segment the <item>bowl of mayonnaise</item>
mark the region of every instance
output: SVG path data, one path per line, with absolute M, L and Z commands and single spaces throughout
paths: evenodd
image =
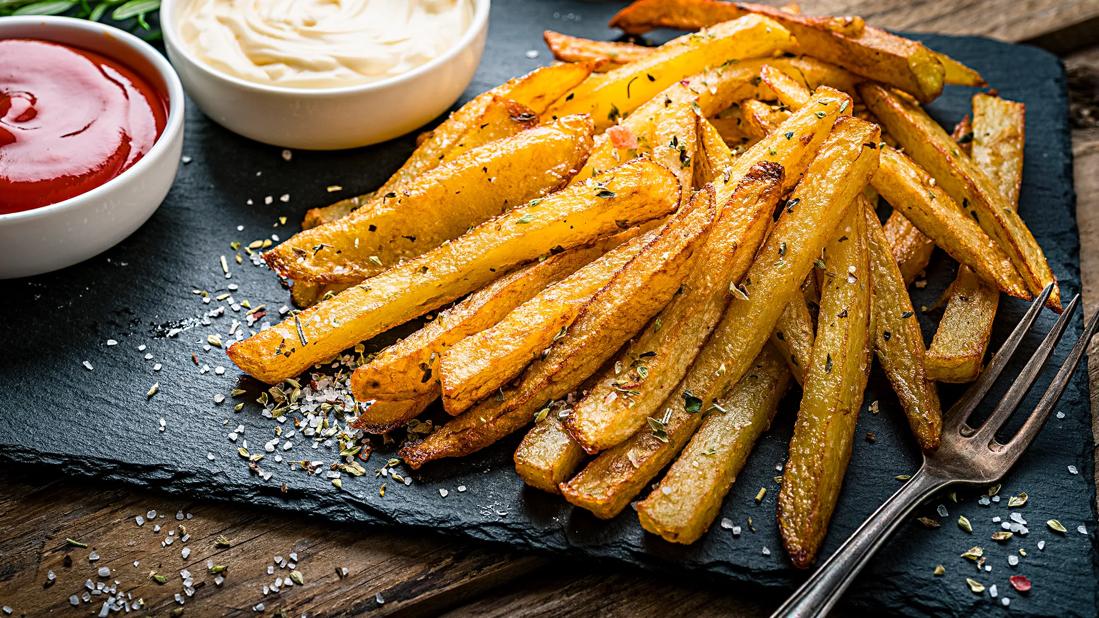
M 207 116 L 230 130 L 255 140 L 287 148 L 328 150 L 358 147 L 385 141 L 417 129 L 450 108 L 469 84 L 484 52 L 490 0 L 162 0 L 160 15 L 167 52 L 188 94 Z

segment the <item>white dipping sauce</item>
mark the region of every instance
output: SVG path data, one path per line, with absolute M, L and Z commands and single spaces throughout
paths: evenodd
M 307 88 L 329 88 L 369 83 L 405 73 L 437 57 L 456 45 L 471 24 L 473 9 L 471 0 L 190 0 L 182 9 L 179 18 L 179 34 L 186 47 L 208 65 L 239 78 L 267 85 Z

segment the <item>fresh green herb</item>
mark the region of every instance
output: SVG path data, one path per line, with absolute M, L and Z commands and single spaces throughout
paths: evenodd
M 699 412 L 702 406 L 702 399 L 696 396 L 688 390 L 684 390 L 683 394 L 685 405 L 685 411 L 692 414 Z

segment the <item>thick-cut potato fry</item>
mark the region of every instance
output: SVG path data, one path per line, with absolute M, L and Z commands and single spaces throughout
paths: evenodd
M 590 182 L 568 188 L 543 199 L 516 208 L 482 224 L 458 238 L 414 259 L 408 260 L 274 326 L 229 347 L 228 354 L 241 370 L 261 380 L 272 384 L 295 375 L 361 341 L 429 312 L 493 281 L 516 266 L 556 250 L 581 245 L 633 225 L 664 217 L 676 208 L 680 192 L 675 176 L 658 164 L 642 159 L 612 170 Z
M 584 116 L 573 116 L 476 148 L 425 174 L 417 185 L 402 194 L 391 193 L 337 221 L 301 232 L 265 254 L 264 259 L 280 275 L 299 281 L 322 283 L 355 283 L 402 259 L 413 257 L 459 235 L 469 228 L 514 206 L 550 192 L 563 185 L 590 155 L 592 144 L 592 123 Z
M 878 151 L 863 145 L 877 142 L 880 132 L 875 125 L 849 117 L 841 117 L 799 183 L 741 285 L 748 299 L 734 299 L 683 380 L 663 405 L 664 414 L 649 421 L 652 431 L 642 430 L 626 441 L 600 454 L 574 478 L 560 486 L 567 501 L 605 519 L 617 515 L 633 498 L 676 455 L 697 428 L 713 399 L 743 376 L 766 343 L 785 305 L 800 291 L 800 287 L 854 199 L 862 190 L 877 164 Z M 840 104 L 840 99 L 832 99 L 824 108 Z
M 546 112 L 555 116 L 582 113 L 590 114 L 598 130 L 606 129 L 672 84 L 712 67 L 734 60 L 769 56 L 785 50 L 792 42 L 789 32 L 770 19 L 752 15 L 724 23 L 718 24 L 699 34 L 688 34 L 666 43 L 645 57 L 604 74 L 592 76 Z
M 796 79 L 806 88 L 813 90 L 822 85 L 831 87 L 853 95 L 856 91 L 856 85 L 866 79 L 838 66 L 809 56 L 793 56 L 795 57 L 773 59 L 768 63 L 773 67 Z
M 463 338 L 491 327 L 516 307 L 538 294 L 544 287 L 570 275 L 608 250 L 636 235 L 636 227 L 622 233 L 581 247 L 568 250 L 512 272 L 467 297 L 406 338 L 382 350 L 368 363 L 357 368 L 352 374 L 351 389 L 357 401 L 374 403 L 360 413 L 356 427 L 375 433 L 384 433 L 403 423 L 420 411 L 411 403 L 430 402 L 439 396 L 439 361 L 444 352 Z
M 851 452 L 856 424 L 869 372 L 871 288 L 864 210 L 856 204 L 848 210 L 843 232 L 829 244 L 825 257 L 828 278 L 822 290 L 820 317 L 811 361 L 784 471 L 778 502 L 778 523 L 785 547 L 795 567 L 806 568 L 813 562 L 826 533 L 842 484 Z
M 710 116 L 708 120 L 718 132 L 729 148 L 735 152 L 739 152 L 751 146 L 754 140 L 742 127 L 743 119 L 740 109 L 739 104 L 735 104 L 716 115 Z
M 811 94 L 807 86 L 799 82 L 787 73 L 773 65 L 769 64 L 762 67 L 760 76 L 761 81 L 774 91 L 779 101 L 792 109 L 800 109 L 810 101 Z
M 584 451 L 574 442 L 557 417 L 551 413 L 545 418 L 536 422 L 522 440 L 514 455 L 514 460 L 516 471 L 525 484 L 550 493 L 560 493 L 558 486 L 571 475 L 584 458 Z
M 637 511 L 642 527 L 670 542 L 689 544 L 699 539 L 714 521 L 726 496 L 758 438 L 768 427 L 789 384 L 790 372 L 776 350 L 767 345 L 757 358 L 753 366 L 737 384 L 718 399 L 698 430 L 660 482 L 646 498 L 637 504 Z
M 946 132 L 921 108 L 879 85 L 866 83 L 859 86 L 859 91 L 866 104 L 911 157 L 931 173 L 945 191 L 971 215 L 1008 256 L 1027 285 L 1032 297 L 1040 293 L 1050 284 L 1055 285 L 1047 304 L 1056 310 L 1060 311 L 1060 292 L 1041 248 L 1008 200 L 985 174 L 959 148 Z
M 564 420 L 565 427 L 586 452 L 595 453 L 624 441 L 640 429 L 682 379 L 727 305 L 731 286 L 736 284 L 748 269 L 765 235 L 781 191 L 784 170 L 778 164 L 766 162 L 753 167 L 733 193 L 729 202 L 723 205 L 713 230 L 700 251 L 692 272 L 680 292 L 641 335 L 634 339 L 599 376 L 594 385 Z
M 939 184 L 933 182 L 931 175 L 906 156 L 890 146 L 882 144 L 881 149 L 881 164 L 872 181 L 883 198 L 956 260 L 973 268 L 986 280 L 994 283 L 1007 294 L 1023 298 L 1028 298 L 1027 287 L 1007 255 L 951 198 Z
M 590 62 L 596 72 L 605 72 L 645 57 L 652 53 L 654 48 L 629 43 L 606 41 L 599 41 L 567 35 L 546 29 L 543 34 L 546 45 L 557 60 L 568 62 Z
M 890 244 L 894 258 L 898 265 L 906 285 L 910 285 L 927 267 L 936 244 L 898 210 L 894 210 L 884 225 L 884 232 Z
M 928 377 L 925 367 L 925 352 L 923 336 L 904 282 L 888 241 L 875 212 L 863 198 L 856 203 L 864 210 L 869 248 L 872 294 L 871 307 L 874 329 L 871 338 L 877 357 L 902 405 L 914 435 L 923 450 L 930 451 L 938 448 L 942 431 L 942 413 L 936 386 Z
M 642 33 L 657 27 L 693 30 L 749 14 L 765 15 L 786 27 L 797 40 L 797 51 L 837 65 L 859 75 L 900 88 L 924 102 L 932 100 L 941 93 L 944 82 L 945 70 L 936 54 L 920 43 L 899 37 L 880 29 L 867 26 L 860 31 L 836 27 L 835 19 L 794 15 L 771 7 L 755 4 L 723 2 L 712 0 L 638 0 L 615 15 L 610 24 L 630 33 Z
M 789 367 L 791 374 L 799 384 L 803 384 L 805 372 L 809 364 L 815 333 L 815 325 L 804 295 L 795 294 L 782 312 L 772 334 L 772 344 L 781 355 Z
M 467 455 L 491 444 L 530 423 L 536 411 L 546 403 L 570 393 L 589 377 L 673 297 L 690 269 L 696 249 L 704 242 L 714 220 L 715 206 L 707 193 L 698 193 L 686 206 L 679 209 L 659 231 L 658 235 L 605 286 L 589 301 L 571 329 L 552 346 L 544 358 L 533 363 L 520 378 L 516 389 L 500 398 L 490 398 L 444 425 L 418 444 L 410 444 L 401 449 L 400 455 L 413 469 L 437 459 Z
M 319 284 L 307 282 L 294 282 L 291 288 L 291 300 L 295 306 L 303 309 L 311 306 L 348 288 L 354 284 Z
M 732 166 L 733 156 L 723 137 L 715 126 L 708 120 L 700 118 L 699 153 L 696 163 L 694 185 L 699 189 L 718 178 L 724 171 Z
M 936 57 L 944 68 L 944 83 L 950 85 L 957 85 L 973 87 L 984 87 L 988 84 L 977 71 L 944 54 L 938 52 L 934 52 Z
M 999 291 L 981 282 L 971 270 L 962 266 L 951 288 L 944 313 L 927 354 L 927 366 L 930 377 L 942 382 L 967 382 L 975 380 L 979 373 L 986 353 L 999 300 Z M 985 172 L 1011 205 L 1017 207 L 1021 185 L 1025 136 L 1025 105 L 983 94 L 973 96 L 973 126 L 972 157 L 975 164 Z
M 494 324 L 457 342 L 441 356 L 438 369 L 444 407 L 449 414 L 456 416 L 505 385 L 522 372 L 533 361 L 545 352 L 555 340 L 563 335 L 578 316 L 586 303 L 655 237 L 656 232 L 650 232 L 620 246 L 559 281 L 543 289 L 505 315 Z
M 756 99 L 749 99 L 742 102 L 740 106 L 744 129 L 747 134 L 756 139 L 761 139 L 766 136 L 789 118 L 790 114 L 786 111 L 773 106 Z
M 306 213 L 303 229 L 335 220 L 369 202 L 371 196 L 402 192 L 415 185 L 422 175 L 435 168 L 444 160 L 454 156 L 452 152 L 476 147 L 497 139 L 515 128 L 511 123 L 503 122 L 500 114 L 491 108 L 500 107 L 498 101 L 511 101 L 528 108 L 536 115 L 541 115 L 547 107 L 589 76 L 592 67 L 584 62 L 541 67 L 529 73 L 515 78 L 472 99 L 431 131 L 426 133 L 406 162 L 378 191 L 338 202 L 329 206 L 312 209 Z

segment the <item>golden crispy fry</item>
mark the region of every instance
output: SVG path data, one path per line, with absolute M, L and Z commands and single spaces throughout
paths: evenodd
M 773 65 L 769 64 L 762 67 L 760 75 L 761 81 L 769 87 L 775 94 L 780 102 L 792 109 L 800 109 L 809 102 L 811 95 L 809 88 L 787 73 Z
M 989 178 L 964 154 L 940 125 L 918 106 L 879 85 L 862 84 L 859 91 L 867 105 L 911 157 L 930 172 L 946 192 L 972 216 L 1009 257 L 1027 285 L 1032 296 L 1039 294 L 1049 284 L 1055 285 L 1047 305 L 1060 311 L 1060 294 L 1054 277 L 1040 247 L 1018 214 Z
M 923 336 L 904 282 L 876 213 L 861 198 L 856 205 L 861 206 L 864 212 L 869 248 L 874 332 L 871 337 L 878 358 L 905 411 L 910 426 L 922 449 L 930 452 L 939 446 L 942 428 L 942 412 L 935 384 L 927 377 Z
M 441 357 L 437 374 L 441 383 L 444 407 L 449 414 L 457 415 L 498 390 L 517 376 L 569 328 L 591 297 L 601 289 L 657 235 L 651 231 L 620 246 L 559 281 L 540 291 L 505 315 L 494 324 L 457 341 Z
M 755 99 L 748 99 L 741 103 L 740 108 L 745 132 L 754 138 L 761 139 L 770 133 L 789 118 L 789 112 Z
M 935 243 L 915 226 L 898 210 L 893 210 L 884 227 L 884 232 L 890 244 L 894 258 L 898 265 L 906 285 L 910 284 L 924 271 L 928 264 L 935 247 Z
M 865 79 L 836 65 L 808 56 L 795 56 L 787 58 L 777 58 L 770 61 L 769 65 L 785 73 L 795 79 L 805 87 L 811 90 L 823 85 L 831 87 L 852 94 L 856 92 L 856 85 Z
M 565 427 L 586 452 L 595 453 L 626 440 L 644 425 L 648 416 L 654 413 L 684 376 L 727 305 L 731 288 L 746 272 L 764 238 L 781 191 L 783 170 L 777 163 L 765 162 L 753 167 L 725 204 L 681 291 L 642 334 L 633 340 L 600 375 L 595 384 L 564 420 Z
M 784 471 L 778 502 L 778 523 L 785 547 L 795 567 L 806 568 L 812 563 L 823 540 L 840 491 L 851 452 L 856 424 L 869 372 L 870 279 L 864 210 L 856 204 L 848 210 L 843 231 L 829 245 L 825 255 L 827 280 L 822 290 L 820 317 L 811 361 Z
M 873 180 L 875 186 L 889 203 L 956 260 L 973 268 L 985 279 L 994 283 L 1006 293 L 1023 298 L 1028 297 L 1027 288 L 1005 253 L 950 197 L 939 184 L 934 183 L 930 175 L 906 156 L 890 146 L 881 145 L 881 164 Z
M 715 126 L 708 120 L 700 118 L 699 125 L 700 151 L 696 161 L 694 185 L 699 189 L 718 178 L 724 171 L 732 166 L 733 156 L 723 137 Z
M 677 206 L 680 191 L 675 177 L 660 165 L 642 159 L 614 169 L 588 183 L 576 185 L 538 201 L 521 206 L 479 225 L 460 237 L 421 256 L 402 263 L 227 349 L 230 357 L 246 373 L 272 384 L 293 376 L 359 342 L 437 308 L 487 284 L 518 265 L 547 254 L 552 250 L 585 244 L 623 228 L 666 216 Z
M 805 371 L 808 366 L 815 336 L 815 325 L 804 295 L 796 293 L 783 310 L 772 334 L 772 344 L 788 365 L 791 374 L 799 384 L 803 384 Z M 815 282 L 815 277 L 809 277 Z
M 557 417 L 552 412 L 543 419 L 537 422 L 524 437 L 514 455 L 515 468 L 521 479 L 528 485 L 550 493 L 560 493 L 558 485 L 569 477 L 584 458 L 584 452 L 571 438 Z
M 462 339 L 492 326 L 516 307 L 536 295 L 546 286 L 571 274 L 618 244 L 636 235 L 635 228 L 589 245 L 568 250 L 512 272 L 470 295 L 406 338 L 382 350 L 368 363 L 357 368 L 352 375 L 351 386 L 357 402 L 375 402 L 360 414 L 356 427 L 375 433 L 383 433 L 399 425 L 419 411 L 409 403 L 430 402 L 439 396 L 439 361 L 444 352 Z
M 663 45 L 645 57 L 604 74 L 592 76 L 545 113 L 556 116 L 580 113 L 590 113 L 598 130 L 604 130 L 674 83 L 713 67 L 733 60 L 771 56 L 776 52 L 784 51 L 791 43 L 789 32 L 770 19 L 752 15 L 726 23 L 718 24 L 702 33 L 685 35 Z
M 951 288 L 947 305 L 927 355 L 928 374 L 935 380 L 947 382 L 970 382 L 978 377 L 988 345 L 999 299 L 999 291 L 981 282 L 971 270 L 962 265 Z M 1021 104 L 982 94 L 973 96 L 973 132 L 972 153 L 974 163 L 985 173 L 1013 207 L 1017 207 L 1021 184 L 1025 135 L 1025 107 Z
M 605 72 L 645 57 L 652 53 L 654 48 L 628 43 L 604 41 L 599 41 L 567 35 L 546 29 L 543 35 L 546 45 L 557 60 L 568 62 L 589 62 L 596 72 Z
M 977 71 L 942 53 L 935 52 L 935 56 L 944 67 L 944 83 L 951 85 L 959 85 L 973 87 L 984 87 L 988 84 Z
M 587 78 L 591 71 L 591 66 L 585 63 L 542 67 L 522 76 L 517 77 L 472 99 L 430 132 L 422 134 L 418 139 L 416 149 L 398 171 L 376 192 L 341 201 L 326 207 L 312 209 L 306 213 L 303 230 L 337 219 L 369 202 L 371 196 L 402 192 L 415 185 L 422 175 L 435 168 L 443 161 L 465 150 L 479 146 L 502 137 L 517 128 L 499 113 L 500 101 L 506 100 L 528 108 L 536 115 L 541 115 L 550 104 Z
M 429 435 L 423 442 L 403 447 L 399 454 L 413 469 L 437 459 L 467 455 L 491 444 L 531 422 L 535 412 L 547 402 L 562 397 L 575 389 L 590 376 L 670 300 L 686 276 L 697 248 L 704 242 L 714 220 L 715 206 L 705 193 L 700 193 L 661 227 L 655 238 L 585 305 L 584 309 L 567 333 L 552 346 L 544 358 L 533 363 L 520 378 L 514 391 L 484 401 Z
M 774 8 L 756 4 L 721 2 L 714 0 L 637 0 L 613 17 L 610 24 L 630 33 L 642 33 L 657 27 L 692 30 L 737 18 L 746 14 L 765 15 L 786 27 L 797 40 L 797 51 L 840 66 L 856 74 L 900 88 L 924 102 L 934 99 L 942 92 L 945 70 L 937 55 L 920 43 L 899 37 L 877 28 L 838 25 L 834 18 L 822 18 L 794 15 Z
M 291 300 L 295 306 L 303 309 L 311 306 L 348 288 L 351 284 L 318 284 L 306 282 L 294 282 L 291 288 Z
M 752 367 L 738 383 L 718 400 L 688 444 L 654 490 L 636 506 L 642 527 L 668 541 L 685 544 L 693 543 L 703 535 L 717 516 L 722 503 L 758 438 L 768 427 L 787 388 L 790 374 L 779 353 L 770 346 L 765 346 Z
M 586 509 L 603 518 L 615 517 L 676 454 L 697 428 L 703 417 L 697 412 L 709 410 L 712 400 L 745 374 L 769 337 L 785 304 L 794 296 L 843 218 L 854 197 L 860 193 L 877 164 L 878 150 L 864 147 L 879 140 L 878 127 L 857 119 L 842 116 L 797 186 L 741 286 L 749 298 L 733 300 L 683 380 L 662 406 L 665 412 L 649 421 L 650 430 L 643 429 L 626 441 L 600 454 L 577 475 L 560 487 L 568 502 Z M 833 99 L 820 110 L 841 104 L 839 99 Z
M 400 194 L 390 193 L 337 221 L 301 232 L 264 255 L 265 261 L 280 275 L 299 281 L 322 283 L 354 283 L 408 257 L 413 257 L 459 235 L 469 228 L 516 205 L 550 192 L 563 185 L 588 156 L 592 146 L 592 122 L 582 116 L 573 116 L 476 148 L 425 174 L 417 185 Z
M 747 133 L 742 126 L 743 120 L 739 104 L 735 104 L 716 115 L 708 117 L 708 121 L 712 124 L 729 148 L 738 152 L 752 145 L 754 138 Z

